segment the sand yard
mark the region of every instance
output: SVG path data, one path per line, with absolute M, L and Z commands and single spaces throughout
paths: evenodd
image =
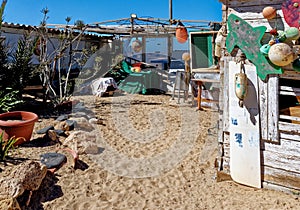
M 79 155 L 80 168 L 74 169 L 71 156 L 67 152 L 68 162 L 53 174 L 48 172 L 39 190 L 34 192 L 28 206 L 23 206 L 22 209 L 68 209 L 96 209 L 114 209 L 118 210 L 147 209 L 151 210 L 162 209 L 257 209 L 296 209 L 300 206 L 299 195 L 292 195 L 277 191 L 264 189 L 256 189 L 238 184 L 232 181 L 225 181 L 217 182 L 216 176 L 215 161 L 217 154 L 217 124 L 218 112 L 212 111 L 196 111 L 196 108 L 189 105 L 177 105 L 169 95 L 122 95 L 114 97 L 106 97 L 98 98 L 85 96 L 79 99 L 91 111 L 87 114 L 98 118 L 91 128 L 87 126 L 80 128 L 86 132 L 75 142 L 68 142 L 63 145 L 56 143 L 47 144 L 37 143 L 19 147 L 15 156 L 18 157 L 39 160 L 39 155 L 46 152 L 54 152 L 59 147 L 72 147 L 80 145 L 80 141 L 91 141 L 98 145 L 98 152 L 90 151 Z M 35 131 L 47 125 L 58 125 L 54 118 L 41 118 L 35 126 Z M 15 165 L 9 164 L 5 166 L 1 165 L 0 177 L 6 176 Z M 33 139 L 40 138 L 34 132 Z M 62 137 L 61 142 L 66 141 Z

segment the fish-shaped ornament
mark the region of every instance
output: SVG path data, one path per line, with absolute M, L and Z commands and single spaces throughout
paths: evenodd
M 239 73 L 235 74 L 235 93 L 237 97 L 239 100 L 239 106 L 242 107 L 243 107 L 245 96 L 246 98 L 247 92 L 247 87 L 248 83 L 247 80 L 247 75 L 244 73 Z
M 228 17 L 228 28 L 229 32 L 226 41 L 226 47 L 228 52 L 232 52 L 235 47 L 239 47 L 246 56 L 256 67 L 258 76 L 263 80 L 265 80 L 268 74 L 282 74 L 283 72 L 282 68 L 271 64 L 264 55 L 260 52 L 261 44 L 261 40 L 266 30 L 266 26 L 253 27 L 248 23 L 239 17 L 231 13 Z

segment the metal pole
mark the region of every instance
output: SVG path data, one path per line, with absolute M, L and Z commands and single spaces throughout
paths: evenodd
M 170 25 L 172 25 L 173 21 L 173 12 L 172 9 L 173 11 L 172 6 L 172 0 L 169 0 L 169 17 Z
M 134 22 L 133 17 L 130 18 L 131 28 L 131 33 L 130 31 L 131 35 L 134 33 Z

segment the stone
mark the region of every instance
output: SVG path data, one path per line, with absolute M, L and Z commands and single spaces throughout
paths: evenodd
M 50 125 L 50 126 L 45 127 L 35 132 L 38 134 L 45 134 L 50 130 L 54 130 L 54 126 Z
M 55 130 L 49 130 L 47 133 L 48 140 L 49 139 L 53 141 L 58 141 L 59 139 L 59 137 Z
M 94 130 L 94 128 L 93 124 L 90 123 L 86 118 L 82 117 L 78 118 L 70 118 L 70 120 L 72 120 L 76 122 L 76 130 L 89 131 L 89 132 L 93 130 Z
M 58 129 L 53 130 L 55 131 L 58 136 L 67 136 L 64 130 Z
M 63 154 L 59 153 L 46 153 L 41 155 L 40 154 L 41 162 L 42 164 L 47 165 L 45 166 L 49 169 L 54 168 L 59 168 L 67 161 L 67 157 Z
M 11 197 L 9 198 L 5 198 L 7 199 L 0 200 L 0 209 L 3 210 L 21 210 L 20 206 L 17 200 L 16 199 L 16 198 Z
M 38 189 L 47 172 L 47 170 L 46 166 L 36 161 L 31 160 L 20 163 L 8 176 L 7 176 L 0 179 L 0 200 L 1 200 L 12 197 L 12 198 L 16 198 L 23 194 L 25 190 L 32 191 L 34 191 Z
M 66 122 L 65 126 L 65 130 L 67 131 L 74 130 L 76 124 L 77 124 L 75 120 L 67 120 L 64 122 Z
M 65 121 L 59 122 L 55 127 L 56 131 L 57 130 L 69 131 L 74 130 L 76 123 L 77 125 L 76 121 L 72 120 L 67 120 Z
M 61 115 L 55 120 L 58 121 L 64 121 L 68 119 L 68 115 Z
M 79 154 L 98 154 L 99 152 L 99 148 L 97 144 L 93 142 L 89 141 L 82 141 L 81 144 L 82 148 L 80 149 Z
M 73 149 L 71 150 L 77 151 L 79 155 L 82 154 L 97 154 L 99 153 L 99 149 L 96 143 L 97 133 L 93 132 L 88 132 L 80 130 L 81 131 L 76 131 L 71 133 L 65 140 L 62 144 L 69 147 Z

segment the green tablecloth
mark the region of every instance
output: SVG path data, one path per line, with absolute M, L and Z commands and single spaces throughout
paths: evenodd
M 150 70 L 148 71 L 144 71 L 137 73 L 132 73 L 125 78 L 124 80 L 119 83 L 118 88 L 128 93 L 133 93 L 131 94 L 137 93 L 146 94 L 150 92 L 154 89 L 160 89 L 160 78 L 156 71 L 152 71 Z

